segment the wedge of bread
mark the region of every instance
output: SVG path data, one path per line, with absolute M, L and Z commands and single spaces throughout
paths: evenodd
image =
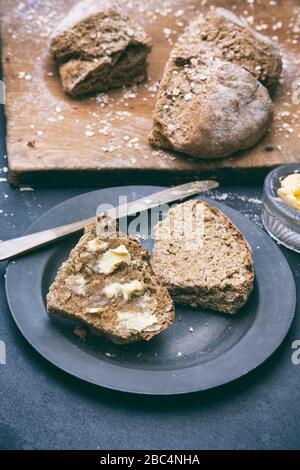
M 140 26 L 130 19 L 115 2 L 107 0 L 81 0 L 69 13 L 58 26 L 52 35 L 51 46 L 51 52 L 58 65 L 63 88 L 66 93 L 74 96 L 103 91 L 112 88 L 139 83 L 147 79 L 147 57 L 151 49 L 151 39 Z
M 149 340 L 170 326 L 174 318 L 174 309 L 172 300 L 166 288 L 160 284 L 149 263 L 147 252 L 135 238 L 123 235 L 118 229 L 114 220 L 104 216 L 100 216 L 97 223 L 87 226 L 84 234 L 72 251 L 68 259 L 60 268 L 47 296 L 47 305 L 49 316 L 54 315 L 68 319 L 87 327 L 91 334 L 105 336 L 118 345 L 136 342 L 140 340 Z
M 202 201 L 197 200 L 184 203 L 177 206 L 169 211 L 168 218 L 158 224 L 156 231 L 156 240 L 152 257 L 152 266 L 155 273 L 161 281 L 169 290 L 173 299 L 177 302 L 190 305 L 194 307 L 198 306 L 230 314 L 236 313 L 246 302 L 253 288 L 254 273 L 251 249 L 243 236 L 228 218 L 219 210 Z

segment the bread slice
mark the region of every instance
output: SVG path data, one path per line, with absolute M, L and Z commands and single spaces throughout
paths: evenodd
M 123 235 L 116 227 L 115 221 L 105 216 L 100 216 L 97 223 L 87 226 L 83 235 L 65 263 L 60 268 L 47 296 L 47 305 L 49 314 L 72 320 L 88 327 L 91 334 L 105 336 L 117 344 L 124 344 L 131 343 L 141 340 L 149 340 L 170 326 L 174 318 L 174 309 L 172 300 L 166 288 L 161 285 L 154 274 L 149 263 L 147 252 L 135 238 Z
M 63 88 L 66 93 L 74 96 L 103 91 L 120 86 L 140 83 L 147 78 L 147 57 L 152 48 L 151 39 L 141 27 L 129 18 L 115 2 L 104 0 L 83 0 L 76 5 L 58 26 L 52 35 L 51 46 L 51 52 L 58 64 Z
M 235 63 L 249 72 L 266 87 L 272 87 L 278 83 L 282 70 L 282 60 L 278 47 L 267 37 L 250 28 L 247 22 L 241 19 L 230 11 L 223 8 L 215 8 L 208 13 L 204 18 L 201 14 L 194 20 L 183 35 L 179 39 L 176 49 L 176 56 L 186 60 L 192 56 L 208 60 L 218 59 Z
M 155 273 L 161 281 L 168 289 L 173 299 L 177 302 L 190 305 L 194 307 L 198 306 L 231 314 L 236 313 L 246 302 L 253 288 L 254 273 L 251 249 L 243 236 L 228 218 L 218 209 L 202 201 L 196 200 L 181 204 L 170 210 L 167 219 L 159 223 L 156 232 L 156 240 L 151 263 Z

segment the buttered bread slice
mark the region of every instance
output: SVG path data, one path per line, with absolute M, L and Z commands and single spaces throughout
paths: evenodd
M 189 201 L 170 210 L 167 219 L 159 223 L 156 232 L 156 240 L 152 258 L 152 266 L 155 273 L 167 288 L 175 301 L 195 307 L 198 306 L 231 314 L 235 313 L 246 303 L 253 287 L 254 273 L 251 249 L 244 237 L 229 219 L 218 209 L 200 200 L 196 201 Z
M 80 323 L 88 327 L 92 334 L 105 336 L 115 343 L 120 344 L 131 343 L 141 340 L 149 340 L 170 326 L 174 318 L 174 309 L 172 300 L 166 288 L 161 285 L 154 274 L 148 260 L 148 253 L 135 238 L 126 236 L 120 232 L 114 220 L 102 215 L 95 224 L 87 226 L 83 235 L 65 263 L 61 266 L 47 296 L 48 315 L 57 315 Z

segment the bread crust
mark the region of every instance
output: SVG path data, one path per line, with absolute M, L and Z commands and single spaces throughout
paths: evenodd
M 268 37 L 260 34 L 249 26 L 246 21 L 241 19 L 230 11 L 223 8 L 217 8 L 212 10 L 204 17 L 201 15 L 192 22 L 185 33 L 181 36 L 175 49 L 175 55 L 178 57 L 187 58 L 192 56 L 197 56 L 207 60 L 213 60 L 217 58 L 223 61 L 227 61 L 235 63 L 249 72 L 267 88 L 271 88 L 277 84 L 282 71 L 282 61 L 279 49 Z

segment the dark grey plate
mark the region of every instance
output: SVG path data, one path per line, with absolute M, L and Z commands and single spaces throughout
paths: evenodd
M 47 317 L 45 301 L 48 288 L 54 277 L 59 266 L 67 257 L 79 237 L 66 240 L 23 257 L 8 265 L 6 280 L 7 295 L 12 314 L 19 329 L 31 345 L 49 361 L 65 371 L 83 380 L 112 389 L 141 394 L 180 394 L 204 390 L 230 382 L 248 373 L 267 359 L 283 341 L 293 320 L 296 299 L 294 279 L 285 258 L 271 239 L 251 221 L 232 209 L 213 201 L 208 201 L 226 213 L 246 237 L 253 250 L 256 274 L 255 288 L 245 308 L 233 317 L 211 312 L 201 309 L 196 310 L 176 305 L 176 321 L 171 328 L 148 343 L 140 343 L 128 346 L 116 346 L 103 339 L 92 339 L 85 343 L 81 341 L 72 333 L 73 329 L 68 323 L 54 323 Z M 62 203 L 39 218 L 31 227 L 28 233 L 45 229 L 94 215 L 97 207 L 100 203 L 118 204 L 118 196 L 126 194 L 130 200 L 146 196 L 163 188 L 138 186 L 105 189 L 81 195 Z

